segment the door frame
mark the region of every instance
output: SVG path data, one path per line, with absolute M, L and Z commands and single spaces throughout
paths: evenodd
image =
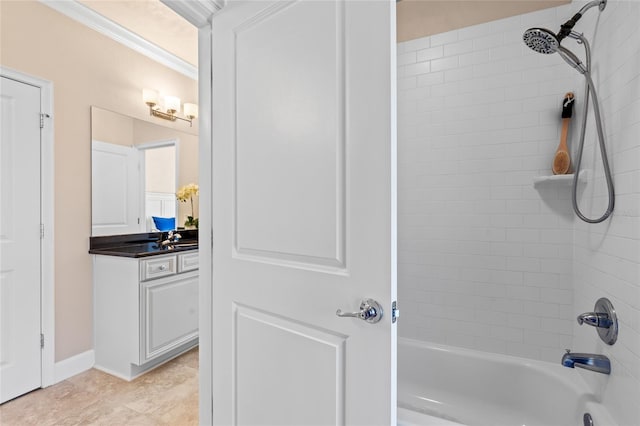
M 145 151 L 166 147 L 174 147 L 174 192 L 179 191 L 180 161 L 180 140 L 177 136 L 176 138 L 163 139 L 134 145 L 138 152 L 140 171 L 139 177 L 140 185 L 139 183 L 140 192 L 139 196 L 140 200 L 140 218 L 146 222 L 147 213 L 146 210 L 146 168 Z M 174 200 L 175 209 L 176 227 L 178 223 L 179 203 L 177 199 Z M 145 224 L 145 230 L 141 232 L 146 232 L 146 223 Z
M 41 241 L 41 298 L 40 302 L 41 322 L 41 332 L 44 336 L 44 346 L 41 352 L 41 388 L 54 384 L 55 348 L 55 317 L 54 294 L 54 134 L 53 99 L 53 82 L 36 77 L 4 66 L 0 66 L 0 75 L 19 82 L 40 88 L 40 109 L 44 116 L 44 126 L 41 130 L 41 152 L 40 156 L 41 188 L 40 198 L 41 208 L 41 220 L 44 232 Z
M 211 220 L 212 204 L 211 196 L 212 180 L 211 166 L 212 162 L 212 56 L 212 30 L 211 23 L 213 15 L 223 9 L 227 0 L 176 1 L 172 0 L 159 0 L 164 4 L 188 21 L 198 29 L 198 99 L 200 115 L 198 119 L 199 125 L 199 184 L 200 188 L 199 209 L 199 373 L 199 424 L 212 424 L 213 414 L 212 390 L 213 386 L 212 367 L 212 320 L 213 298 L 212 284 L 213 276 L 212 253 L 212 224 Z

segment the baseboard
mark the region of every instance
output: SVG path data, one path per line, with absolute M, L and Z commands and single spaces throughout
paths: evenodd
M 59 362 L 56 362 L 54 366 L 54 383 L 57 383 L 90 369 L 94 366 L 95 358 L 94 350 L 88 350 L 88 351 L 78 354 Z

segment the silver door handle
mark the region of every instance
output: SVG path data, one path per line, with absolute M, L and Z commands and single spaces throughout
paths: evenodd
M 375 323 L 379 322 L 383 315 L 383 310 L 380 304 L 376 301 L 372 299 L 364 299 L 361 303 L 359 312 L 351 312 L 353 313 L 344 312 L 340 309 L 336 310 L 336 315 L 340 317 L 350 317 L 359 318 L 369 323 Z

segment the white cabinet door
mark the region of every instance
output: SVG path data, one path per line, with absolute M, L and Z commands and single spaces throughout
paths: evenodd
M 395 425 L 396 324 L 391 321 L 391 308 L 395 295 L 395 21 L 395 1 L 230 1 L 213 19 L 213 143 L 212 150 L 213 296 L 212 353 L 213 424 L 218 425 L 270 424 L 275 425 Z M 373 325 L 357 318 L 338 318 L 336 310 L 357 311 L 363 298 L 377 299 L 385 310 L 381 321 Z
M 140 221 L 140 187 L 138 151 L 135 147 L 130 147 L 96 141 L 92 141 L 92 191 L 100 196 L 92 196 L 92 235 L 97 236 L 130 233 L 143 232 L 146 225 Z
M 0 183 L 1 187 L 0 198 L 0 403 L 25 393 L 41 386 L 40 307 L 41 288 L 40 187 L 40 89 L 5 77 L 1 77 L 0 110 Z
M 144 363 L 181 345 L 198 337 L 198 272 L 196 271 L 140 283 L 141 344 L 140 363 Z

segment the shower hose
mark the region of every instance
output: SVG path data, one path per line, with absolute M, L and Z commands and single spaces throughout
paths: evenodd
M 574 175 L 572 189 L 572 201 L 573 209 L 577 216 L 585 222 L 594 224 L 602 222 L 610 216 L 614 208 L 615 199 L 614 188 L 606 150 L 598 99 L 594 84 L 591 75 L 591 57 L 589 44 L 581 34 L 578 39 L 578 43 L 583 44 L 585 49 L 587 71 L 584 73 L 585 81 L 585 105 L 582 116 L 582 122 L 576 161 L 576 168 Z M 577 200 L 577 189 L 584 145 L 590 93 L 593 98 L 593 107 L 600 150 L 604 171 L 608 193 L 608 206 L 603 215 L 595 219 L 588 218 L 581 212 Z

